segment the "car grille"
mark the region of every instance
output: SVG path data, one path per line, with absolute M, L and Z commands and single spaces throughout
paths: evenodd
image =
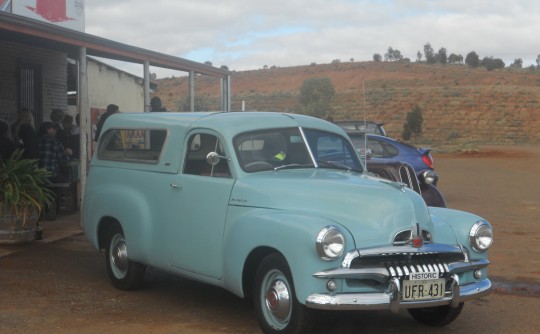
M 440 277 L 449 271 L 449 263 L 464 261 L 466 257 L 461 253 L 409 253 L 383 254 L 357 257 L 351 261 L 349 269 L 377 268 L 385 268 L 389 277 L 396 277 L 400 278 L 408 275 L 414 273 L 439 272 Z
M 417 176 L 414 170 L 410 165 L 406 164 L 401 164 L 399 171 L 400 181 L 416 192 L 420 194 L 421 194 L 420 186 L 418 180 Z

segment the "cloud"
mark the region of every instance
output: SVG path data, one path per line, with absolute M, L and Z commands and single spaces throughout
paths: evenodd
M 227 65 L 231 70 L 259 69 L 265 65 L 282 67 L 315 63 L 328 63 L 335 59 L 364 61 L 371 60 L 374 53 L 384 54 L 389 47 L 400 50 L 403 55 L 414 60 L 418 50 L 423 51 L 423 45 L 429 41 L 436 52 L 441 46 L 446 48 L 448 53 L 465 55 L 474 49 L 481 57 L 490 56 L 503 59 L 509 65 L 515 58 L 522 58 L 525 66 L 535 63 L 540 50 L 536 40 L 540 25 L 540 2 L 532 0 L 501 1 L 467 0 L 441 0 L 437 1 L 421 0 L 296 0 L 263 2 L 247 0 L 216 1 L 212 0 L 155 0 L 151 1 L 133 0 L 86 0 L 86 33 L 200 62 L 210 61 L 215 66 Z M 151 68 L 160 76 L 171 75 L 171 71 Z

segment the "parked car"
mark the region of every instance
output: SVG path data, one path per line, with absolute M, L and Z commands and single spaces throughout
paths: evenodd
M 372 175 L 397 182 L 403 183 L 413 190 L 420 194 L 423 198 L 428 206 L 441 207 L 446 207 L 446 201 L 441 191 L 437 187 L 430 183 L 426 182 L 426 178 L 419 179 L 415 171 L 411 165 L 402 161 L 387 161 L 367 160 L 367 169 Z
M 402 184 L 371 176 L 366 172 L 349 138 L 341 128 L 323 120 L 301 115 L 264 112 L 227 112 L 223 113 L 126 113 L 112 115 L 105 124 L 89 168 L 82 209 L 84 233 L 93 247 L 104 250 L 108 275 L 116 288 L 129 290 L 141 287 L 146 266 L 151 266 L 192 279 L 224 288 L 240 297 L 251 298 L 263 333 L 307 333 L 313 324 L 314 310 L 353 311 L 388 309 L 396 312 L 406 308 L 415 320 L 428 325 L 442 326 L 456 319 L 466 301 L 488 295 L 493 287 L 487 275 L 488 252 L 493 240 L 492 227 L 485 219 L 471 213 L 427 206 L 418 194 Z
M 348 121 L 340 121 L 334 122 L 347 132 L 358 132 L 378 135 L 387 136 L 387 134 L 384 128 L 384 123 L 382 123 L 371 121 L 350 120 Z
M 364 126 L 362 121 L 344 121 L 335 123 L 347 132 L 357 150 L 363 157 L 367 159 L 367 169 L 377 175 L 398 182 L 403 182 L 416 191 L 421 195 L 429 206 L 446 207 L 446 202 L 440 190 L 436 187 L 439 177 L 435 171 L 433 165 L 433 160 L 430 149 L 417 148 L 406 143 L 398 141 L 386 136 L 386 131 L 382 136 L 373 133 L 378 132 L 372 130 L 368 131 L 366 143 L 366 133 L 365 129 L 376 129 L 376 125 L 380 125 L 383 132 L 382 123 L 368 122 Z M 413 168 L 417 177 L 412 179 L 408 172 L 410 166 Z M 368 155 L 363 151 L 368 150 Z M 387 171 L 380 171 L 384 169 Z
M 412 145 L 388 137 L 369 134 L 367 136 L 367 146 L 370 151 L 371 159 L 384 162 L 395 161 L 403 161 L 412 165 L 417 174 L 420 179 L 429 179 L 433 185 L 437 184 L 439 177 L 434 170 L 433 159 L 431 155 L 431 149 L 422 148 L 418 148 Z M 365 134 L 358 132 L 347 132 L 356 147 L 361 150 L 365 145 Z

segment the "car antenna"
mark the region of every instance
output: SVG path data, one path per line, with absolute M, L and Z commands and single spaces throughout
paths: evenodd
M 363 101 L 363 112 L 364 132 L 364 155 L 363 153 L 364 159 L 364 173 L 368 173 L 367 166 L 368 153 L 367 148 L 367 129 L 366 110 L 366 106 L 365 87 L 365 83 L 364 79 L 362 83 Z

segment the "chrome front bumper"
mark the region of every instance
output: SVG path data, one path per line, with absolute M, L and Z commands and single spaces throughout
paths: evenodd
M 395 278 L 390 279 L 389 286 L 386 292 L 380 293 L 353 293 L 333 294 L 329 293 L 313 294 L 309 296 L 306 301 L 306 306 L 310 308 L 326 310 L 379 310 L 388 309 L 394 312 L 398 312 L 401 309 L 427 307 L 446 305 L 456 307 L 462 302 L 491 294 L 492 286 L 491 281 L 487 278 L 475 283 L 459 286 L 459 281 L 457 275 L 453 275 L 451 279 L 451 288 L 442 299 L 406 302 L 400 300 L 401 293 L 400 289 L 401 285 L 399 279 Z

